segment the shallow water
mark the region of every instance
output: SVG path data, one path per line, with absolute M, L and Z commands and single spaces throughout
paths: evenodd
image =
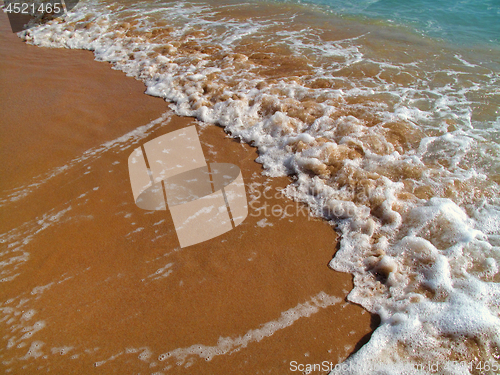
M 372 20 L 381 21 L 388 24 L 406 27 L 420 34 L 442 39 L 464 46 L 474 46 L 478 43 L 488 45 L 493 48 L 498 46 L 500 34 L 500 27 L 498 23 L 498 17 L 500 13 L 499 3 L 495 1 L 467 0 L 463 1 L 451 0 L 439 0 L 435 1 L 423 0 L 408 1 L 378 0 L 356 0 L 352 1 L 338 0 L 314 0 L 305 2 L 321 5 L 335 14 L 346 17 L 357 17 L 366 20 Z
M 267 176 L 292 175 L 295 181 L 285 190 L 288 196 L 308 204 L 312 214 L 333 221 L 342 235 L 341 246 L 331 264 L 334 269 L 354 274 L 355 286 L 348 299 L 381 316 L 382 321 L 369 342 L 347 362 L 352 373 L 384 371 L 388 373 L 418 373 L 420 365 L 439 362 L 443 373 L 478 373 L 485 370 L 458 365 L 452 361 L 497 363 L 500 340 L 498 265 L 500 258 L 499 157 L 500 53 L 495 43 L 495 22 L 476 35 L 468 32 L 470 25 L 461 22 L 455 30 L 447 18 L 440 30 L 430 21 L 440 13 L 422 17 L 403 6 L 387 8 L 387 3 L 377 2 L 355 11 L 328 4 L 335 12 L 305 4 L 253 2 L 88 2 L 83 2 L 62 22 L 54 22 L 28 31 L 21 36 L 34 45 L 94 50 L 97 59 L 114 63 L 114 67 L 145 82 L 148 94 L 171 100 L 176 113 L 223 126 L 229 134 L 257 147 Z M 466 32 L 472 39 L 455 38 Z M 463 3 L 465 13 L 471 3 Z M 393 14 L 397 22 L 389 22 Z

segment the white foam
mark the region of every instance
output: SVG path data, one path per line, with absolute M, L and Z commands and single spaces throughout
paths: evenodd
M 263 228 L 267 226 L 273 226 L 273 224 L 267 221 L 267 218 L 264 218 L 260 220 L 255 224 L 258 226 Z
M 495 282 L 498 271 L 500 236 L 498 232 L 499 188 L 488 176 L 498 174 L 498 143 L 499 115 L 489 107 L 500 81 L 498 73 L 485 66 L 477 67 L 462 56 L 439 51 L 433 58 L 407 62 L 381 61 L 364 45 L 367 35 L 339 41 L 323 41 L 314 29 L 295 30 L 289 18 L 236 20 L 228 18 L 217 22 L 212 8 L 180 2 L 163 5 L 149 11 L 167 15 L 175 27 L 168 45 L 151 39 L 123 35 L 117 38 L 113 26 L 126 16 L 118 10 L 110 14 L 99 2 L 89 1 L 68 16 L 67 23 L 54 23 L 30 30 L 23 35 L 31 43 L 42 46 L 93 49 L 97 59 L 112 62 L 116 68 L 145 82 L 148 93 L 173 102 L 172 108 L 179 114 L 222 125 L 233 136 L 256 146 L 266 174 L 270 176 L 294 175 L 294 183 L 285 190 L 287 196 L 308 204 L 313 215 L 335 221 L 342 235 L 339 250 L 330 265 L 336 270 L 353 273 L 355 287 L 349 295 L 350 300 L 381 316 L 382 322 L 367 345 L 348 360 L 357 373 L 366 372 L 366 366 L 388 373 L 415 372 L 416 361 L 450 361 L 452 350 L 468 338 L 475 342 L 483 360 L 491 360 L 498 340 L 498 295 Z M 282 28 L 281 43 L 288 44 L 292 55 L 315 50 L 311 76 L 299 79 L 278 78 L 274 82 L 258 75 L 260 70 L 244 57 L 239 59 L 230 56 L 238 42 L 246 39 L 265 40 L 278 27 Z M 178 55 L 179 48 L 173 46 L 194 28 L 206 32 L 197 40 L 202 46 L 219 45 L 229 55 L 221 61 L 207 60 L 207 54 Z M 303 99 L 315 103 L 322 114 L 307 122 L 289 110 L 307 111 Z M 194 354 L 207 358 L 225 350 L 224 341 L 219 346 L 191 348 Z M 65 32 L 66 25 L 82 20 L 87 13 L 96 17 L 87 27 Z M 204 83 L 220 89 L 226 99 L 211 104 Z M 313 89 L 303 82 L 329 78 L 326 88 Z M 139 20 L 139 28 L 155 29 L 156 25 L 146 17 Z M 461 346 L 464 358 L 471 358 L 475 349 Z M 160 47 L 169 51 L 161 56 L 146 57 Z M 443 63 L 446 59 L 461 62 L 459 70 Z M 186 349 L 179 349 L 178 360 L 182 362 L 188 357 Z M 472 305 L 477 316 L 467 321 Z M 239 347 L 234 339 L 229 339 L 229 347 Z M 237 77 L 235 85 L 226 85 Z
M 38 358 L 44 355 L 42 348 L 45 344 L 43 342 L 39 341 L 36 341 L 32 342 L 30 347 L 26 354 L 22 359 L 36 358 Z
M 320 292 L 308 301 L 283 312 L 279 319 L 265 323 L 261 328 L 251 330 L 242 335 L 235 338 L 227 337 L 220 337 L 216 345 L 210 346 L 200 344 L 196 344 L 186 348 L 179 348 L 160 355 L 158 361 L 164 361 L 171 358 L 177 361 L 177 365 L 182 366 L 189 367 L 194 357 L 202 358 L 206 360 L 210 360 L 216 356 L 237 352 L 245 348 L 252 342 L 258 342 L 272 335 L 276 332 L 290 326 L 296 321 L 301 318 L 306 317 L 318 312 L 321 308 L 326 308 L 341 302 L 340 298 L 328 295 L 324 292 Z
M 54 354 L 65 355 L 70 351 L 74 349 L 74 347 L 68 346 L 64 346 L 60 347 L 55 347 L 51 348 L 51 353 Z
M 72 208 L 69 203 L 66 207 L 59 211 L 54 209 L 49 211 L 41 216 L 23 224 L 18 227 L 0 235 L 1 242 L 8 244 L 6 250 L 0 252 L 3 259 L 0 263 L 0 282 L 9 282 L 13 280 L 20 274 L 18 271 L 23 264 L 29 260 L 30 254 L 24 248 L 40 233 L 58 224 L 67 214 Z
M 173 271 L 171 268 L 173 267 L 174 263 L 168 263 L 164 266 L 158 269 L 152 274 L 147 277 L 153 280 L 159 280 L 165 278 L 170 275 Z

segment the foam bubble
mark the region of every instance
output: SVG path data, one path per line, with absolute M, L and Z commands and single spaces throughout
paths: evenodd
M 44 343 L 40 341 L 33 341 L 29 349 L 25 355 L 22 359 L 36 358 L 43 356 L 43 353 L 41 349 L 44 345 Z

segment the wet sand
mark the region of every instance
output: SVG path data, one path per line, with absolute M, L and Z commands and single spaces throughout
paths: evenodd
M 329 223 L 309 218 L 302 207 L 280 196 L 279 189 L 289 183 L 287 178 L 270 180 L 262 176 L 255 149 L 228 138 L 219 126 L 201 126 L 195 119 L 173 116 L 164 100 L 144 95 L 143 84 L 94 60 L 89 51 L 43 49 L 24 44 L 11 30 L 3 13 L 0 18 L 1 131 L 1 253 L 0 324 L 3 330 L 0 357 L 6 373 L 116 373 L 289 374 L 291 363 L 341 362 L 366 340 L 377 319 L 344 299 L 352 286 L 351 276 L 327 268 L 336 248 L 337 235 Z M 126 160 L 134 148 L 160 135 L 196 123 L 207 161 L 235 163 L 241 168 L 251 203 L 248 218 L 238 227 L 215 239 L 181 249 L 168 212 L 148 212 L 134 206 Z M 101 146 L 147 124 L 151 124 L 144 136 L 123 138 L 105 147 Z M 279 207 L 291 214 L 282 216 Z

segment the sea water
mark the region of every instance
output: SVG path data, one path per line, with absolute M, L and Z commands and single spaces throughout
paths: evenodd
M 313 2 L 159 1 L 83 1 L 62 20 L 56 20 L 19 34 L 27 41 L 40 46 L 93 50 L 97 60 L 111 62 L 115 68 L 146 83 L 147 93 L 170 101 L 176 113 L 223 126 L 230 135 L 259 149 L 258 161 L 268 176 L 293 176 L 293 182 L 286 190 L 286 195 L 308 205 L 312 214 L 330 221 L 341 234 L 340 248 L 330 264 L 333 269 L 353 274 L 355 285 L 347 298 L 381 317 L 381 323 L 367 343 L 344 363 L 343 373 L 421 374 L 437 372 L 445 374 L 497 373 L 500 352 L 500 273 L 500 215 L 499 194 L 500 172 L 500 76 L 499 19 L 500 5 L 494 1 L 317 1 Z
M 309 3 L 322 5 L 336 15 L 346 17 L 355 17 L 361 20 L 378 20 L 384 23 L 406 27 L 418 33 L 449 41 L 462 46 L 468 45 L 473 46 L 478 43 L 491 44 L 492 47 L 500 43 L 499 5 L 497 1 L 493 0 L 482 1 L 478 0 L 440 0 L 434 1 L 426 0 L 404 1 L 372 0 L 357 0 L 353 1 L 339 0 L 316 0 Z

